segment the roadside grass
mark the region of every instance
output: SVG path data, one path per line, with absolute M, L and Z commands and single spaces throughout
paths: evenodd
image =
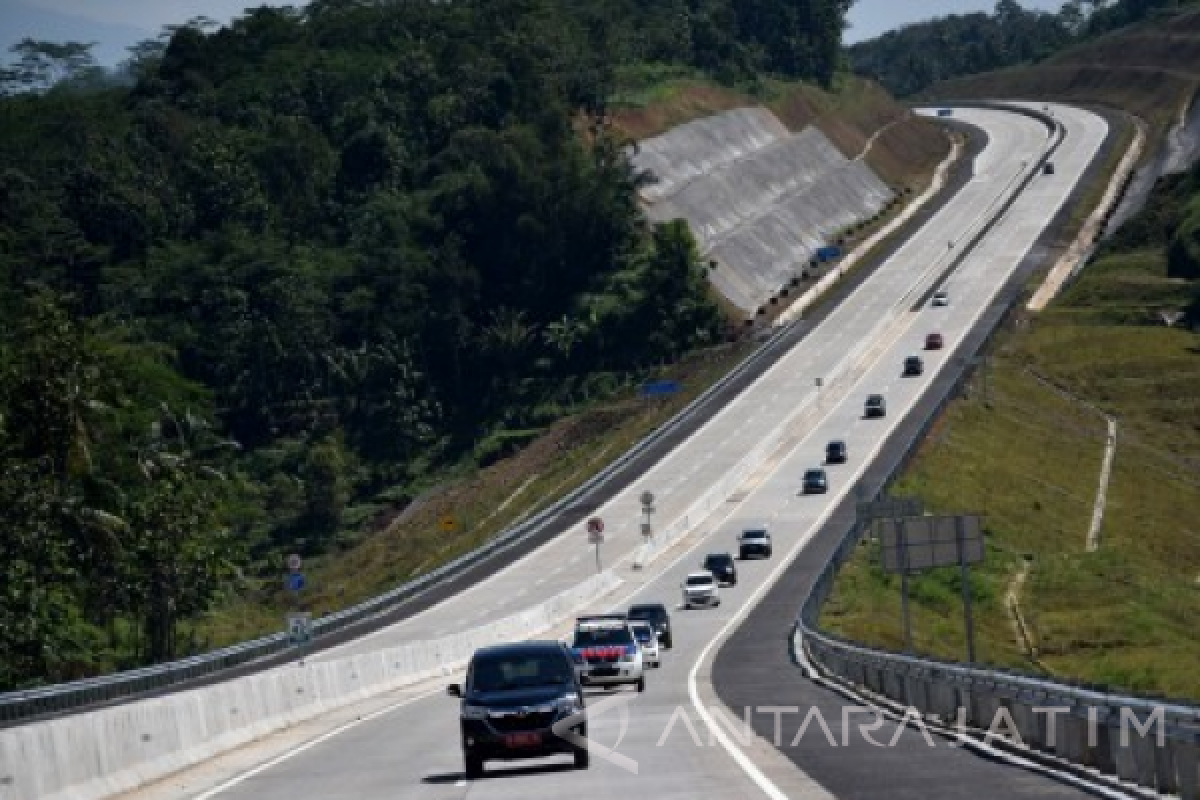
M 1125 690 L 1200 700 L 1200 627 L 1200 343 L 1195 334 L 1149 321 L 1159 305 L 1178 307 L 1193 287 L 1167 279 L 1163 254 L 1152 251 L 1107 256 L 1086 269 L 1078 281 L 1026 330 L 1004 332 L 997 338 L 986 380 L 977 372 L 968 387 L 968 396 L 955 401 L 941 417 L 892 493 L 919 496 L 932 513 L 983 511 L 989 543 L 986 563 L 973 569 L 979 659 L 988 664 L 1108 685 Z M 892 649 L 904 647 L 898 578 L 881 573 L 869 542 L 845 566 L 821 618 L 824 627 L 846 638 Z M 957 568 L 934 571 L 911 580 L 914 638 L 917 651 L 952 660 L 966 659 Z M 1106 436 L 1104 417 L 1053 388 L 1057 387 L 1119 418 L 1117 448 L 1099 550 L 1088 554 L 1085 547 Z M 1033 654 L 1023 651 L 1003 597 L 1025 557 L 1033 567 L 1019 602 L 1035 646 Z
M 636 387 L 626 386 L 559 421 L 515 455 L 482 469 L 464 467 L 458 480 L 443 475 L 445 482 L 418 498 L 385 528 L 347 544 L 342 551 L 315 559 L 305 566 L 309 587 L 292 597 L 278 584 L 255 584 L 195 625 L 195 637 L 213 648 L 281 629 L 284 614 L 290 610 L 308 610 L 316 616 L 363 601 L 469 551 L 511 525 L 536 513 L 590 478 L 671 417 L 741 362 L 754 349 L 753 343 L 738 343 L 700 352 L 656 372 L 655 379 L 680 381 L 681 392 L 664 398 L 641 398 Z M 446 514 L 455 518 L 455 530 L 443 531 L 438 523 Z

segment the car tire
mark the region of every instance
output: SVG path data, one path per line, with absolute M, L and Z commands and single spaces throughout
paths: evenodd
M 476 780 L 482 777 L 484 769 L 484 761 L 481 757 L 469 754 L 464 754 L 465 776 L 467 780 Z
M 577 769 L 588 769 L 590 762 L 590 755 L 588 750 L 584 749 L 579 749 L 574 751 L 574 767 Z
M 664 648 L 668 650 L 672 649 L 673 645 L 672 641 L 673 641 L 670 635 L 669 635 L 663 640 Z
M 645 688 L 645 677 L 643 676 L 638 679 L 636 686 L 638 693 L 644 692 Z

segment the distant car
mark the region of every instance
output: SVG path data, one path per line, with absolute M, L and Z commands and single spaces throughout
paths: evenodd
M 626 616 L 630 622 L 639 621 L 647 621 L 656 632 L 659 640 L 665 650 L 673 649 L 673 638 L 670 617 L 665 605 L 658 603 L 632 605 L 629 609 Z
M 944 345 L 943 336 L 939 333 L 931 333 L 926 336 L 925 347 L 926 350 L 941 350 Z
M 879 394 L 871 394 L 866 398 L 864 410 L 864 416 L 868 418 L 883 417 L 886 415 L 886 403 L 883 396 Z
M 629 626 L 643 651 L 643 663 L 654 668 L 660 668 L 661 662 L 660 647 L 656 633 L 649 623 L 640 621 L 631 622 Z
M 826 493 L 828 489 L 828 483 L 825 470 L 817 468 L 813 468 L 806 471 L 803 478 L 802 490 L 804 494 L 811 494 Z
M 625 618 L 621 617 L 585 617 L 577 620 L 571 644 L 571 652 L 580 683 L 585 686 L 595 685 L 613 687 L 623 684 L 635 685 L 639 693 L 645 690 L 643 652 Z
M 937 307 L 943 307 L 948 306 L 948 294 L 946 290 L 937 290 L 932 297 L 932 306 Z
M 923 360 L 918 356 L 910 356 L 905 358 L 903 372 L 903 376 L 920 376 L 923 372 Z
M 683 596 L 683 605 L 686 610 L 696 606 L 719 606 L 720 602 L 718 586 L 716 579 L 709 571 L 689 573 L 681 585 Z
M 728 553 L 713 553 L 706 556 L 703 563 L 703 568 L 714 575 L 719 585 L 733 586 L 737 584 L 737 577 L 736 564 L 732 555 Z
M 835 464 L 846 463 L 848 459 L 848 451 L 846 443 L 841 440 L 835 440 L 828 443 L 826 449 L 826 464 Z
M 770 558 L 773 550 L 771 537 L 766 529 L 747 529 L 738 536 L 739 548 L 739 557 L 743 560 L 747 560 L 751 557 L 757 557 Z
M 460 739 L 462 743 L 466 778 L 472 780 L 481 778 L 486 760 L 517 760 L 559 754 L 573 755 L 575 768 L 589 767 L 589 753 L 587 749 L 562 737 L 559 731 L 569 731 L 586 740 L 586 719 L 583 694 L 569 651 L 560 641 L 529 641 L 483 648 L 475 651 L 469 663 L 464 684 L 451 684 L 447 691 L 450 696 L 461 698 L 460 717 Z
M 953 115 L 953 110 L 949 108 L 942 108 L 937 110 L 937 116 L 942 117 L 949 117 Z
M 1046 162 L 1043 167 L 1043 174 L 1048 175 L 1055 175 L 1055 165 L 1051 162 Z

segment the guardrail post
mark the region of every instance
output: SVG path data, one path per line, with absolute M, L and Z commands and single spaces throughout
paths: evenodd
M 1172 739 L 1169 735 L 1160 747 L 1156 742 L 1152 742 L 1156 780 L 1154 787 L 1159 793 L 1177 793 L 1179 784 L 1176 773 L 1175 752 Z
M 1079 708 L 1073 708 L 1071 712 L 1062 717 L 1062 730 L 1058 732 L 1062 743 L 1061 755 L 1073 763 L 1084 763 L 1087 755 L 1087 722 L 1085 718 L 1079 715 L 1087 713 Z
M 1110 722 L 1111 710 L 1104 708 L 1097 708 L 1096 740 L 1094 745 L 1089 743 L 1089 757 L 1096 768 L 1108 775 L 1117 775 L 1117 766 L 1114 756 L 1115 752 L 1112 740 L 1113 729 Z
M 956 693 L 954 688 L 943 683 L 939 683 L 935 680 L 931 684 L 929 691 L 931 708 L 932 712 L 937 715 L 940 720 L 947 724 L 952 724 L 957 715 Z
M 1122 741 L 1119 725 L 1115 714 L 1109 717 L 1107 728 L 1110 746 L 1118 778 L 1124 781 L 1132 783 L 1137 783 L 1137 763 L 1132 742 Z
M 1010 711 L 1019 734 L 1026 745 L 1033 749 L 1040 750 L 1045 750 L 1045 743 L 1037 716 L 1033 711 L 1033 707 L 1039 704 L 1031 695 L 1020 693 L 1010 701 Z
M 1156 774 L 1157 760 L 1154 743 L 1147 737 L 1133 730 L 1129 731 L 1135 763 L 1134 780 L 1138 785 L 1145 787 L 1154 787 L 1157 782 Z
M 1172 741 L 1178 777 L 1178 788 L 1181 800 L 1198 800 L 1200 796 L 1198 769 L 1198 762 L 1200 754 L 1200 734 L 1188 734 Z

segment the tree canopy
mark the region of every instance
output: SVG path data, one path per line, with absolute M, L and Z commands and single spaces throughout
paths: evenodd
M 258 8 L 223 28 L 199 18 L 132 48 L 122 88 L 78 79 L 91 65 L 88 45 L 23 42 L 4 76 L 0 115 L 0 306 L 8 323 L 0 333 L 0 580 L 0 689 L 170 658 L 196 645 L 181 639 L 180 624 L 218 603 L 236 575 L 274 575 L 283 553 L 321 554 L 337 546 L 347 507 L 469 456 L 475 443 L 495 431 L 544 424 L 571 404 L 597 373 L 633 374 L 715 341 L 724 330 L 693 240 L 682 222 L 649 228 L 637 206 L 635 174 L 605 111 L 619 67 L 650 62 L 684 65 L 735 81 L 765 71 L 829 83 L 836 67 L 846 0 L 650 0 L 465 0 L 461 2 L 318 0 L 303 10 Z
M 910 96 L 942 80 L 1040 61 L 1077 42 L 1092 38 L 1143 19 L 1156 10 L 1175 5 L 1174 0 L 1067 0 L 1057 13 L 1025 9 L 1015 0 L 997 0 L 992 14 L 978 13 L 945 16 L 902 28 L 848 48 L 848 57 L 855 72 L 875 79 L 897 96 Z

